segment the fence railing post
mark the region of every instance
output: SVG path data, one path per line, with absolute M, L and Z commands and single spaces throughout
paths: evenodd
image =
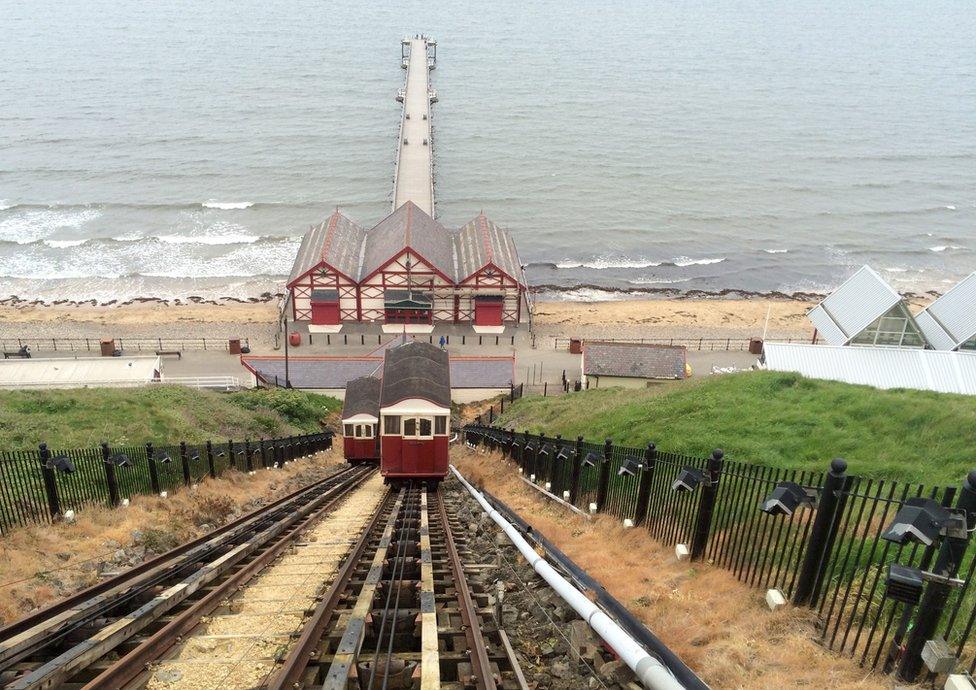
M 838 458 L 832 461 L 821 491 L 819 503 L 804 555 L 793 596 L 793 605 L 807 605 L 814 606 L 819 599 L 819 595 L 828 564 L 828 557 L 833 545 L 846 501 L 845 491 L 849 485 L 850 479 L 846 474 L 847 464 L 843 459 Z
M 533 472 L 536 476 L 537 483 L 538 483 L 544 486 L 544 483 L 549 480 L 542 456 L 542 451 L 546 442 L 545 434 L 540 432 L 535 457 Z
M 613 445 L 612 440 L 607 438 L 604 444 L 602 461 L 600 466 L 596 502 L 597 513 L 602 512 L 605 507 L 608 493 Z
M 150 485 L 152 493 L 157 496 L 161 493 L 161 489 L 159 481 L 158 468 L 153 444 L 150 442 L 146 442 L 146 449 L 147 463 L 150 481 Z
M 576 505 L 578 499 L 579 493 L 583 456 L 583 448 L 584 440 L 582 436 L 577 436 L 576 445 L 573 457 L 573 463 L 570 488 L 570 503 Z
M 181 441 L 179 446 L 180 450 L 180 459 L 184 484 L 186 486 L 191 486 L 191 476 L 188 452 L 186 441 Z
M 926 642 L 935 637 L 952 590 L 948 580 L 956 577 L 967 551 L 971 526 L 976 518 L 976 470 L 972 470 L 967 476 L 956 504 L 957 509 L 965 512 L 967 527 L 959 536 L 947 535 L 942 542 L 932 572 L 945 581 L 929 581 L 915 614 L 915 623 L 909 634 L 897 676 L 906 681 L 914 682 L 922 670 L 923 665 L 922 652 Z
M 216 478 L 217 475 L 216 470 L 212 441 L 207 439 L 206 446 L 206 452 L 208 471 L 211 478 Z
M 563 447 L 561 434 L 557 434 L 554 438 L 553 449 L 550 459 L 550 473 L 549 471 L 550 492 L 554 495 L 562 499 L 562 473 L 559 467 L 559 462 L 558 457 Z
M 262 436 L 259 440 L 259 446 L 261 458 L 261 463 L 263 468 L 268 468 L 267 451 L 265 439 Z
M 650 493 L 653 481 L 657 457 L 657 451 L 654 443 L 648 443 L 645 449 L 641 472 L 639 479 L 636 505 L 634 519 L 635 526 L 640 526 L 644 525 L 646 521 L 649 504 Z
M 708 461 L 706 471 L 708 482 L 702 486 L 702 493 L 691 543 L 690 554 L 690 560 L 700 560 L 704 554 L 708 542 L 713 512 L 719 486 L 723 464 L 723 451 L 719 449 L 714 449 Z
M 107 442 L 101 442 L 101 451 L 104 469 L 106 477 L 109 494 L 109 502 L 111 506 L 117 507 L 121 501 L 119 487 L 115 470 L 115 466 L 112 461 L 109 446 Z
M 246 471 L 249 472 L 253 471 L 253 464 L 251 454 L 251 450 L 250 443 L 249 439 L 245 439 L 244 443 L 245 465 Z
M 233 441 L 229 440 L 227 443 L 227 447 L 228 467 L 236 469 L 237 467 L 236 458 L 234 452 Z
M 62 514 L 62 509 L 58 492 L 56 480 L 55 469 L 50 466 L 50 451 L 45 443 L 39 444 L 39 454 L 42 474 L 47 502 L 52 519 L 58 519 Z
M 494 419 L 494 410 L 493 406 L 490 406 L 488 412 L 488 424 L 489 426 L 493 423 Z

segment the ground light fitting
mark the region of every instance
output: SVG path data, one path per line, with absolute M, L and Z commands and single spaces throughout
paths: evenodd
M 777 483 L 774 489 L 763 501 L 760 506 L 761 511 L 770 515 L 779 515 L 792 516 L 796 509 L 803 505 L 813 506 L 815 499 L 800 485 L 791 481 L 782 481 Z
M 547 457 L 551 456 L 553 448 L 550 444 L 546 444 L 541 447 L 540 454 L 539 452 L 540 457 Z
M 108 458 L 108 462 L 118 467 L 129 467 L 133 464 L 125 453 L 119 453 L 112 455 Z
M 164 464 L 168 464 L 172 462 L 172 459 L 170 455 L 164 451 L 160 450 L 155 453 L 155 459 L 160 462 Z
M 537 447 L 533 444 L 530 443 L 525 446 L 525 452 L 527 453 L 531 453 L 535 451 Z
M 566 448 L 562 448 L 556 456 L 556 460 L 561 461 L 565 461 L 569 459 L 570 455 Z
M 693 491 L 706 480 L 704 474 L 700 469 L 692 467 L 683 467 L 680 471 L 672 485 L 672 490 L 679 492 L 689 492 Z
M 915 605 L 919 603 L 924 589 L 924 582 L 921 570 L 913 567 L 893 563 L 889 565 L 886 580 L 886 588 L 884 594 L 884 598 L 910 605 Z
M 598 463 L 599 459 L 597 455 L 592 452 L 588 452 L 582 461 L 582 466 L 587 467 L 594 467 Z
M 189 460 L 195 462 L 200 461 L 201 457 L 199 453 L 200 452 L 194 452 L 189 458 Z
M 932 499 L 926 498 L 910 498 L 904 502 L 897 512 L 893 521 L 881 538 L 894 543 L 903 544 L 913 541 L 929 547 L 937 537 L 950 531 L 965 536 L 966 531 L 965 516 L 960 513 L 953 513 Z
M 634 476 L 642 467 L 641 463 L 633 456 L 627 456 L 617 472 L 617 476 Z
M 56 470 L 66 474 L 71 474 L 75 472 L 76 468 L 72 460 L 66 454 L 60 454 L 47 460 L 46 465 L 47 468 Z

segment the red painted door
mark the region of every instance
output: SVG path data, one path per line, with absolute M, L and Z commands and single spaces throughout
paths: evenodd
M 312 314 L 311 323 L 319 325 L 336 325 L 340 323 L 339 301 L 330 301 L 328 302 L 311 302 L 311 308 Z
M 475 325 L 484 326 L 499 326 L 503 325 L 503 302 L 502 298 L 496 299 L 475 298 Z

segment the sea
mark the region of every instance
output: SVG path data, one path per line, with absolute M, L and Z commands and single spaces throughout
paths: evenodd
M 0 0 L 0 298 L 118 301 L 138 297 L 252 297 L 280 292 L 303 233 L 337 207 L 367 228 L 390 212 L 399 107 L 401 37 L 424 32 L 438 40 L 433 113 L 437 218 L 456 228 L 482 211 L 514 234 L 529 282 L 544 296 L 567 299 L 824 292 L 867 262 L 904 292 L 942 291 L 976 268 L 976 13 L 971 0 L 725 0 L 541 0 L 356 2 L 352 0 L 211 0 L 199 3 L 132 0 Z

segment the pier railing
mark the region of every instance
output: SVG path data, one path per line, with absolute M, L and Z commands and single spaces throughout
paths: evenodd
M 41 443 L 37 450 L 0 451 L 0 536 L 18 526 L 57 521 L 69 511 L 76 511 L 90 505 L 117 506 L 134 496 L 142 494 L 160 494 L 184 486 L 188 487 L 209 477 L 214 478 L 230 470 L 250 472 L 259 468 L 281 467 L 283 463 L 332 447 L 332 431 L 312 434 L 265 439 L 189 444 L 185 442 L 171 442 L 159 445 L 150 442 L 143 445 L 111 445 L 104 443 L 98 447 L 58 450 Z
M 956 671 L 976 672 L 976 646 L 969 641 L 976 618 L 976 552 L 969 537 L 976 523 L 976 470 L 956 488 L 871 479 L 848 474 L 846 461 L 835 459 L 817 473 L 761 466 L 725 457 L 720 449 L 704 458 L 667 452 L 650 443 L 642 447 L 619 446 L 611 439 L 595 442 L 490 426 L 497 414 L 494 407 L 465 429 L 467 443 L 507 457 L 523 480 L 586 513 L 607 515 L 635 529 L 647 530 L 658 541 L 675 546 L 677 558 L 706 562 L 727 570 L 747 584 L 767 591 L 767 602 L 808 607 L 818 612 L 821 641 L 827 648 L 856 659 L 861 666 L 897 675 L 908 682 Z

